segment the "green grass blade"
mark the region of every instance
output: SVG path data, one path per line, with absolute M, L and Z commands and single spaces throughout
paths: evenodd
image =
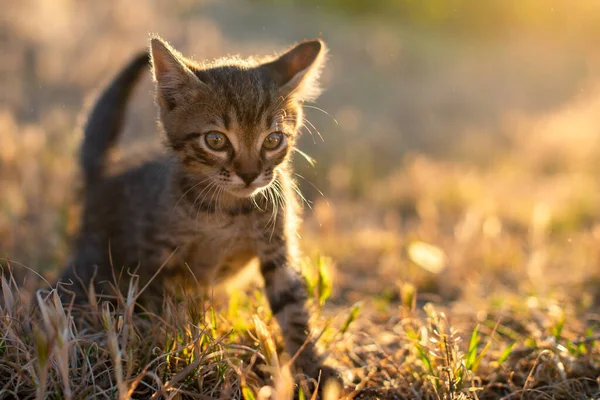
M 502 353 L 497 362 L 500 365 L 506 361 L 510 355 L 513 349 L 516 344 L 516 342 L 513 342 L 509 344 Z
M 477 357 L 477 350 L 479 343 L 479 325 L 476 325 L 472 333 L 471 338 L 469 344 L 469 348 L 466 356 L 465 363 L 466 369 L 473 370 Z

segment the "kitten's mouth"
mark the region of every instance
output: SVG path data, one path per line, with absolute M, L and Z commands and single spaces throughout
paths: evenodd
M 250 197 L 258 193 L 269 185 L 260 186 L 256 185 L 248 185 L 250 186 L 238 187 L 230 187 L 226 190 L 233 195 L 240 198 L 245 198 Z

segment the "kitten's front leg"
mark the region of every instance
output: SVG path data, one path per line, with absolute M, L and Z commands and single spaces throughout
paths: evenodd
M 298 353 L 294 366 L 305 374 L 316 379 L 320 376 L 322 381 L 332 378 L 339 380 L 337 373 L 333 368 L 324 365 L 325 356 L 317 350 L 314 339 L 310 337 L 311 331 L 309 321 L 309 311 L 306 305 L 307 293 L 304 281 L 300 274 L 292 265 L 293 261 L 285 239 L 280 238 L 274 239 L 260 251 L 260 267 L 264 280 L 267 297 L 273 314 L 280 325 L 285 342 L 287 352 L 293 357 Z

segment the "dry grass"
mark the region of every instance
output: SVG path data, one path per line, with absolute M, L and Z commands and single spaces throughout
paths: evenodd
M 0 266 L 0 398 L 65 398 L 290 399 L 299 381 L 298 398 L 312 399 L 309 383 L 293 375 L 280 351 L 282 342 L 259 286 L 228 290 L 230 296 L 189 297 L 165 302 L 162 314 L 134 313 L 137 283 L 111 307 L 94 298 L 78 324 L 72 306 L 61 302 L 38 273 L 51 282 L 69 258 L 69 242 L 77 228 L 78 205 L 76 153 L 80 139 L 75 128 L 85 99 L 146 41 L 148 31 L 159 31 L 189 53 L 209 57 L 231 52 L 269 52 L 286 44 L 272 38 L 291 41 L 321 32 L 332 47 L 330 67 L 323 76 L 328 90 L 320 103 L 340 124 L 318 112 L 309 115 L 327 141 L 315 147 L 307 134 L 301 148 L 317 158 L 317 166 L 309 169 L 299 160 L 300 182 L 309 200 L 302 235 L 306 261 L 302 267 L 310 289 L 316 334 L 346 379 L 343 396 L 335 387 L 326 388 L 327 398 L 378 399 L 581 399 L 600 398 L 600 147 L 600 95 L 596 65 L 599 58 L 582 36 L 574 48 L 569 40 L 586 29 L 569 32 L 565 39 L 526 37 L 476 47 L 416 33 L 399 33 L 391 27 L 348 22 L 316 12 L 297 13 L 297 25 L 268 26 L 288 9 L 238 2 L 228 9 L 220 2 L 197 5 L 192 2 L 86 2 L 35 0 L 20 3 L 0 1 L 0 44 L 4 44 L 0 67 Z M 153 131 L 154 112 L 147 82 L 136 98 L 125 138 L 126 151 L 145 152 L 134 134 Z M 500 79 L 505 70 L 513 71 L 510 81 Z M 273 30 L 261 36 L 261 25 Z M 243 19 L 243 34 L 235 30 Z
M 282 343 L 259 289 L 230 297 L 227 308 L 214 299 L 200 301 L 185 297 L 176 303 L 165 301 L 161 315 L 132 312 L 138 290 L 134 278 L 127 296 L 119 298 L 116 306 L 93 301 L 84 311 L 84 320 L 72 318 L 75 311 L 70 304 L 62 304 L 55 291 L 40 290 L 32 301 L 25 296 L 11 275 L 10 265 L 1 279 L 2 291 L 0 357 L 2 398 L 191 398 L 290 399 L 294 392 L 294 381 L 300 382 L 301 396 L 310 396 L 310 389 L 300 376 L 292 377 L 287 361 L 279 358 L 276 343 Z M 450 302 L 448 306 L 422 304 L 415 285 L 398 282 L 397 295 L 373 296 L 351 307 L 337 306 L 337 317 L 329 316 L 331 308 L 321 308 L 332 291 L 327 271 L 332 267 L 325 258 L 304 266 L 321 333 L 321 343 L 331 352 L 346 380 L 345 395 L 331 394 L 323 398 L 361 399 L 365 398 L 478 399 L 513 398 L 597 398 L 600 394 L 599 381 L 597 316 L 586 312 L 582 300 L 554 292 L 551 296 L 507 294 L 501 299 L 489 296 L 476 303 Z

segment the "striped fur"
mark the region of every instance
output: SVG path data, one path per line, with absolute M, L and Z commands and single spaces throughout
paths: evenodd
M 97 179 L 104 173 L 105 165 L 110 150 L 114 145 L 122 128 L 124 120 L 124 112 L 126 103 L 141 73 L 146 70 L 149 64 L 149 57 L 147 53 L 141 53 L 134 58 L 114 79 L 112 83 L 102 93 L 92 109 L 84 130 L 84 138 L 80 155 L 82 168 L 86 183 L 91 183 Z
M 305 305 L 307 296 L 303 281 L 297 269 L 297 201 L 289 161 L 302 120 L 301 101 L 314 98 L 317 92 L 316 81 L 324 60 L 325 46 L 318 40 L 301 43 L 277 58 L 264 60 L 227 58 L 200 65 L 186 58 L 156 36 L 151 41 L 150 52 L 156 86 L 156 97 L 166 148 L 165 155 L 142 165 L 111 176 L 101 168 L 90 169 L 89 165 L 104 165 L 106 156 L 117 136 L 118 116 L 122 115 L 128 92 L 135 82 L 136 74 L 121 73 L 108 90 L 124 89 L 108 104 L 103 96 L 99 101 L 103 109 L 115 108 L 102 119 L 92 112 L 84 141 L 82 160 L 86 175 L 95 176 L 87 185 L 82 227 L 76 246 L 73 261 L 62 278 L 77 283 L 71 287 L 80 303 L 85 300 L 85 290 L 91 282 L 99 294 L 110 294 L 113 277 L 135 270 L 144 286 L 165 261 L 169 260 L 165 268 L 144 294 L 144 300 L 150 303 L 159 300 L 165 291 L 197 283 L 209 286 L 239 272 L 251 259 L 258 258 L 268 300 L 282 330 L 288 352 L 292 355 L 301 350 L 295 366 L 310 376 L 317 377 L 323 368 L 326 374 L 333 374 L 333 370 L 323 367 L 324 358 L 310 339 L 309 312 Z M 218 151 L 210 147 L 207 136 L 220 131 L 226 138 L 226 146 Z M 279 148 L 269 149 L 264 146 L 265 139 L 275 132 L 281 140 Z

